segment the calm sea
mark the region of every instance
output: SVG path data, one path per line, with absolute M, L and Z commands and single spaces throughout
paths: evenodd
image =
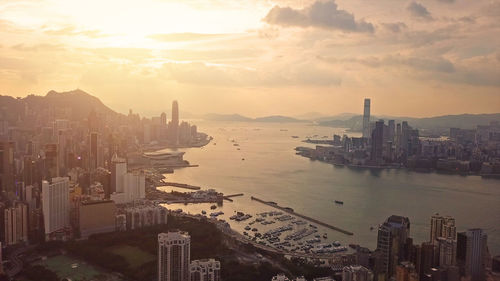
M 376 245 L 377 226 L 392 214 L 410 217 L 411 235 L 417 243 L 429 240 L 430 218 L 432 214 L 438 213 L 455 217 L 459 232 L 468 228 L 482 228 L 487 232 L 489 249 L 492 254 L 500 255 L 500 180 L 484 179 L 480 177 L 411 172 L 404 170 L 370 170 L 339 167 L 317 161 L 313 161 L 295 154 L 295 146 L 312 146 L 300 141 L 308 136 L 315 136 L 320 139 L 324 136 L 331 138 L 333 134 L 343 134 L 345 130 L 304 124 L 228 123 L 196 121 L 199 130 L 207 133 L 215 139 L 204 148 L 181 149 L 186 152 L 184 159 L 200 167 L 179 169 L 173 174 L 166 175 L 168 181 L 186 183 L 214 189 L 225 194 L 245 193 L 244 197 L 235 197 L 233 203 L 226 202 L 215 211 L 221 210 L 225 213 L 221 218 L 227 219 L 237 211 L 254 214 L 273 209 L 249 199 L 253 196 L 293 208 L 297 212 L 353 232 L 351 236 L 320 228 L 320 233 L 328 232 L 328 240 L 337 240 L 344 244 L 355 243 L 374 249 Z M 210 204 L 170 205 L 191 213 L 200 213 L 203 209 L 210 213 Z M 254 218 L 246 222 L 231 222 L 231 226 L 240 231 Z M 277 224 L 263 226 L 255 224 L 259 231 L 276 228 Z M 334 200 L 344 201 L 343 205 L 334 204 Z

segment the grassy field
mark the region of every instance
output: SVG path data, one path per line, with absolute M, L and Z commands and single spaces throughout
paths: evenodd
M 68 256 L 62 255 L 52 257 L 40 262 L 40 266 L 41 265 L 56 273 L 60 278 L 71 278 L 71 280 L 94 280 L 102 275 L 97 269 L 90 265 L 81 261 Z
M 153 261 L 157 258 L 151 254 L 140 249 L 136 247 L 128 245 L 118 245 L 105 249 L 112 253 L 123 257 L 128 263 L 134 269 L 138 268 L 144 264 Z

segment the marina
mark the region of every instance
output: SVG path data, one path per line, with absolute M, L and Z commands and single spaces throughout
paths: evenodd
M 274 202 L 268 202 L 252 196 L 251 199 L 261 203 L 278 209 L 298 217 L 305 219 L 309 221 L 323 226 L 342 233 L 348 235 L 353 235 L 354 233 L 331 225 L 315 219 L 304 215 L 299 214 L 290 209 L 286 207 L 282 207 L 277 204 Z

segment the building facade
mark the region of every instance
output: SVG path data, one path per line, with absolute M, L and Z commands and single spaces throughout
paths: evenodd
M 59 177 L 57 178 L 53 178 L 51 184 L 47 181 L 42 181 L 42 208 L 44 220 L 45 233 L 46 239 L 50 240 L 55 239 L 59 239 L 64 236 L 66 231 L 70 226 L 69 184 L 69 178 L 65 177 Z
M 190 268 L 190 281 L 220 281 L 220 271 L 221 269 L 220 262 L 213 259 L 204 259 L 202 260 L 197 260 L 191 261 Z
M 364 100 L 363 122 L 363 129 L 362 136 L 365 138 L 369 138 L 371 137 L 370 126 L 370 103 L 372 102 L 368 98 Z
M 158 236 L 158 281 L 190 281 L 190 237 L 187 232 L 177 231 L 176 232 L 160 233 Z
M 357 266 L 352 266 L 344 267 L 342 271 L 342 280 L 345 281 L 372 281 L 373 279 L 373 273 L 368 269 L 362 266 L 356 265 Z

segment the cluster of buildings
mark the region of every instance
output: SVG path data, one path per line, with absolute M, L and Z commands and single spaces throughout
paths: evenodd
M 416 245 L 410 235 L 410 220 L 406 217 L 392 215 L 378 227 L 377 246 L 374 251 L 358 246 L 355 253 L 350 254 L 338 255 L 330 260 L 328 265 L 336 274 L 336 281 L 340 278 L 344 281 L 457 281 L 465 280 L 472 281 L 500 280 L 500 256 L 490 257 L 487 246 L 487 234 L 481 229 L 472 229 L 462 232 L 457 232 L 454 218 L 436 214 L 431 217 L 429 241 Z M 300 281 L 305 280 L 302 276 L 295 279 L 288 279 L 284 274 L 277 275 L 271 280 L 289 280 Z M 334 280 L 325 278 L 313 280 Z
M 48 240 L 66 240 L 70 238 L 86 238 L 92 234 L 118 230 L 134 229 L 146 226 L 166 223 L 166 210 L 160 206 L 136 204 L 145 200 L 146 178 L 144 171 L 128 164 L 139 158 L 148 160 L 143 151 L 145 147 L 155 140 L 159 143 L 176 145 L 189 143 L 199 135 L 196 128 L 184 122 L 179 123 L 178 103 L 174 101 L 172 107 L 172 120 L 167 123 L 167 118 L 165 113 L 151 119 L 143 118 L 131 112 L 128 116 L 105 110 L 92 111 L 82 119 L 85 114 L 71 107 L 41 106 L 32 100 L 41 101 L 47 97 L 31 97 L 14 100 L 15 106 L 23 109 L 0 108 L 0 224 L 0 241 L 4 247 L 20 244 L 34 244 Z
M 220 262 L 213 259 L 194 260 L 190 261 L 190 248 L 191 238 L 187 232 L 179 231 L 175 231 L 171 232 L 158 234 L 158 281 L 221 281 L 221 269 Z
M 389 120 L 386 124 L 385 120 L 370 122 L 370 99 L 365 99 L 364 106 L 362 137 L 353 137 L 334 135 L 332 140 L 326 142 L 329 146 L 318 146 L 314 149 L 304 148 L 297 148 L 299 154 L 304 156 L 329 162 L 340 165 L 347 165 L 371 167 L 407 167 L 412 169 L 444 171 L 442 172 L 467 174 L 473 173 L 485 176 L 500 176 L 500 123 L 492 121 L 489 125 L 481 125 L 474 129 L 466 129 L 450 128 L 448 137 L 421 137 L 418 129 L 413 128 L 405 121 L 398 123 L 394 120 Z
M 179 120 L 179 108 L 177 100 L 172 102 L 172 118 L 168 123 L 166 113 L 162 113 L 159 117 L 153 117 L 143 124 L 143 143 L 152 145 L 156 144 L 167 143 L 173 146 L 189 146 L 197 143 L 204 135 L 198 133 L 196 125 L 192 125 L 187 122 Z M 139 115 L 135 114 L 130 109 L 128 117 L 137 123 L 142 121 Z
M 388 280 L 392 278 L 398 280 L 419 280 L 423 281 L 432 280 L 442 280 L 451 281 L 463 278 L 473 281 L 481 281 L 486 280 L 486 273 L 492 270 L 492 259 L 489 254 L 487 246 L 487 234 L 481 229 L 470 229 L 464 232 L 457 232 L 454 218 L 437 214 L 431 216 L 430 231 L 430 240 L 419 245 L 414 245 L 410 233 L 410 223 L 407 217 L 391 216 L 380 226 L 378 232 L 377 249 L 372 253 L 373 263 L 371 267 L 374 273 L 374 280 Z

